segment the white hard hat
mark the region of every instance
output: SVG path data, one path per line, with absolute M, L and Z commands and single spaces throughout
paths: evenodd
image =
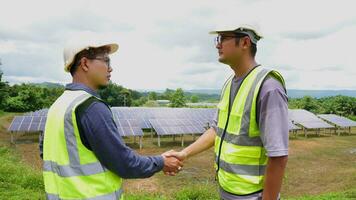
M 63 54 L 64 56 L 64 66 L 65 64 L 64 71 L 69 72 L 72 65 L 74 61 L 75 56 L 80 52 L 86 49 L 92 48 L 109 47 L 110 49 L 109 54 L 111 54 L 117 51 L 119 47 L 118 44 L 114 43 L 106 42 L 102 41 L 98 41 L 91 39 L 80 38 L 80 39 L 75 40 L 70 42 L 65 46 Z
M 243 24 L 234 29 L 230 28 L 222 29 L 214 31 L 208 32 L 211 34 L 232 33 L 242 33 L 248 35 L 253 43 L 256 44 L 257 42 L 258 41 L 263 38 L 263 37 L 259 30 L 257 26 L 254 26 L 246 24 Z

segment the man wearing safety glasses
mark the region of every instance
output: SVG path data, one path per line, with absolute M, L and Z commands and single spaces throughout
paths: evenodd
M 162 170 L 167 174 L 174 175 L 182 168 L 182 162 L 173 157 L 168 157 L 164 154 L 155 156 L 141 156 L 127 146 L 119 134 L 110 107 L 99 97 L 97 90 L 108 85 L 113 68 L 110 64 L 109 54 L 115 53 L 118 49 L 118 44 L 88 40 L 81 41 L 79 39 L 67 45 L 64 51 L 64 70 L 72 75 L 72 83 L 66 85 L 65 91 L 54 103 L 48 111 L 43 144 L 43 173 L 46 196 L 48 200 L 71 199 L 106 199 L 115 200 L 124 199 L 122 185 L 123 179 L 136 178 L 147 178 Z
M 263 37 L 253 27 L 245 25 L 231 30 L 214 31 L 210 34 L 217 34 L 215 42 L 219 57 L 219 62 L 230 66 L 234 73 L 225 83 L 222 89 L 221 97 L 216 118 L 215 125 L 204 133 L 196 142 L 179 152 L 171 152 L 169 156 L 174 156 L 182 160 L 186 159 L 214 146 L 215 154 L 216 179 L 219 185 L 221 198 L 225 200 L 255 200 L 259 199 L 270 200 L 278 199 L 288 155 L 288 111 L 286 90 L 283 77 L 277 71 L 265 68 L 256 62 L 255 57 L 257 50 L 257 42 Z

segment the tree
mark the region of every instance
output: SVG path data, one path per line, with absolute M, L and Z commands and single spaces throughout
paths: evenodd
M 54 102 L 64 91 L 64 86 L 61 86 L 57 87 L 50 87 L 52 88 L 44 87 L 42 89 L 42 93 L 41 98 L 44 100 L 43 105 L 45 108 L 49 108 Z
M 142 105 L 145 107 L 159 107 L 159 105 L 156 101 L 150 100 L 149 100 L 145 102 L 146 103 Z
M 109 84 L 106 88 L 99 90 L 99 94 L 101 98 L 111 106 L 131 106 L 132 100 L 131 93 L 128 89 L 124 88 L 121 86 L 114 83 L 109 83 Z
M 324 109 L 325 109 L 325 113 L 332 113 L 345 116 L 351 115 L 355 115 L 356 113 L 356 98 L 352 97 L 338 95 L 338 96 L 324 98 L 320 99 L 321 102 Z
M 20 85 L 16 85 L 11 87 L 11 91 L 9 97 L 5 100 L 4 105 L 4 110 L 12 112 L 22 112 L 35 111 L 43 108 L 44 106 L 45 98 L 41 98 L 43 97 L 43 92 L 42 88 L 28 84 L 22 84 Z
M 138 99 L 133 100 L 132 105 L 137 107 L 140 106 L 144 105 L 148 100 L 147 97 L 143 96 Z
M 170 107 L 184 107 L 185 105 L 185 100 L 184 91 L 180 88 L 178 88 L 174 93 L 172 96 L 171 101 Z
M 356 98 L 354 97 L 344 96 L 338 95 L 340 96 L 325 97 L 320 99 L 316 99 L 309 96 L 306 96 L 302 98 L 296 99 L 290 99 L 289 102 L 289 108 L 294 109 L 305 109 L 310 111 L 314 113 L 323 114 L 321 113 L 330 114 L 335 114 L 353 118 L 355 116 L 356 112 Z
M 141 98 L 142 96 L 143 95 L 139 92 L 134 90 L 129 90 L 131 94 L 131 96 L 133 100 L 137 100 Z
M 155 92 L 149 92 L 148 96 L 148 100 L 157 100 L 157 93 Z
M 172 98 L 173 94 L 174 94 L 174 90 L 167 88 L 163 94 L 162 97 L 163 99 L 170 100 L 171 102 Z
M 197 103 L 199 101 L 199 97 L 196 95 L 192 95 L 190 99 L 191 102 L 193 103 Z
M 8 89 L 9 87 L 7 82 L 3 82 L 2 79 L 3 73 L 0 68 L 0 109 L 1 111 L 4 107 L 4 103 L 6 99 L 8 96 Z

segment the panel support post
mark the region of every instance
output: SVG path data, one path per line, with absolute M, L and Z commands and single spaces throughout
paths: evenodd
M 183 148 L 184 144 L 184 135 L 182 133 L 181 138 L 181 145 Z
M 159 134 L 157 139 L 158 143 L 159 148 L 161 146 L 160 143 L 160 136 Z

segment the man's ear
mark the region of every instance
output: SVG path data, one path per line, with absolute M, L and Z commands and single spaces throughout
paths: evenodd
M 251 41 L 249 37 L 247 36 L 246 36 L 242 38 L 243 49 L 245 49 L 250 48 L 251 44 Z
M 87 72 L 89 70 L 88 63 L 89 60 L 85 57 L 81 58 L 80 62 L 80 66 L 84 72 Z

